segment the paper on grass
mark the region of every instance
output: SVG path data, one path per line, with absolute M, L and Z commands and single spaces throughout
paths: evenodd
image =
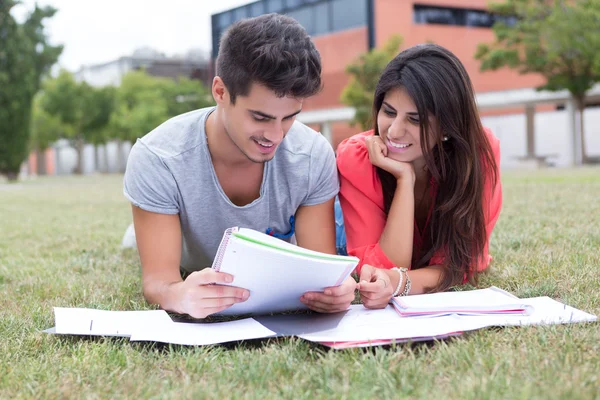
M 400 297 L 393 298 L 393 304 L 402 316 L 421 316 L 445 314 L 457 314 L 470 315 L 504 313 L 520 314 L 521 315 L 531 313 L 531 307 L 521 301 L 521 300 L 509 293 L 496 287 L 490 287 L 490 288 L 466 291 L 455 291 Z
M 150 330 L 142 329 L 134 330 L 130 338 L 131 341 L 147 341 L 167 343 L 182 345 L 207 345 L 238 341 L 265 338 L 278 335 L 250 317 L 245 319 L 225 322 L 213 322 L 209 323 L 197 322 L 173 322 L 169 325 L 163 325 L 157 326 Z
M 352 305 L 346 312 L 331 314 L 313 314 L 283 315 L 257 318 L 257 320 L 269 328 L 281 334 L 292 335 L 314 342 L 364 342 L 380 340 L 407 339 L 419 337 L 423 340 L 460 331 L 458 317 L 454 315 L 423 319 L 410 319 L 410 321 L 399 316 L 392 306 L 377 310 L 370 310 L 361 305 Z
M 111 336 L 127 337 L 131 335 L 132 331 L 142 326 L 147 327 L 158 325 L 162 326 L 172 324 L 173 322 L 167 313 L 163 310 L 131 311 L 113 311 L 84 308 L 72 308 L 54 307 L 55 321 L 55 328 L 54 333 L 59 334 Z
M 513 326 L 536 325 L 546 325 L 576 323 L 587 322 L 592 322 L 597 320 L 597 316 L 585 312 L 564 304 L 545 296 L 525 299 L 519 300 L 523 303 L 531 307 L 532 311 L 530 315 L 510 315 L 506 314 L 486 315 L 471 317 L 464 317 L 463 320 L 471 320 L 476 322 L 476 326 L 482 325 L 487 326 Z

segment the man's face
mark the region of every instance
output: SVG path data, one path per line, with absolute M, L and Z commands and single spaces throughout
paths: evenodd
M 271 90 L 259 84 L 253 83 L 247 96 L 236 96 L 236 104 L 231 104 L 229 96 L 225 96 L 221 104 L 223 111 L 223 123 L 226 132 L 230 139 L 240 152 L 252 162 L 261 163 L 271 160 L 274 156 L 277 148 L 291 127 L 297 114 L 302 110 L 303 100 L 289 97 L 277 97 Z

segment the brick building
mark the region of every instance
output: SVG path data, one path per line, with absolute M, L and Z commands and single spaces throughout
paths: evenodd
M 487 12 L 487 0 L 261 0 L 213 15 L 212 19 L 213 49 L 212 56 L 216 58 L 220 36 L 227 27 L 237 20 L 270 12 L 276 12 L 288 15 L 298 20 L 311 35 L 322 57 L 324 89 L 320 94 L 307 100 L 303 113 L 341 110 L 344 106 L 338 99 L 349 78 L 345 71 L 345 67 L 371 48 L 382 46 L 392 35 L 399 34 L 403 37 L 403 48 L 430 41 L 446 47 L 457 55 L 464 64 L 472 80 L 477 93 L 491 92 L 534 87 L 542 83 L 542 78 L 532 75 L 521 75 L 508 69 L 495 72 L 479 72 L 479 63 L 474 57 L 477 45 L 482 42 L 492 42 L 494 38 L 491 28 L 497 17 Z M 344 121 L 335 122 L 335 119 L 348 119 L 343 116 L 334 119 L 325 130 L 334 146 L 358 130 Z M 516 108 L 512 111 L 522 112 L 522 108 Z M 313 118 L 308 118 L 307 122 L 312 122 Z

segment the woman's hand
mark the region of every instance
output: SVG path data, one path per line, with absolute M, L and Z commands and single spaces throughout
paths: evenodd
M 366 143 L 370 160 L 373 165 L 386 171 L 393 175 L 397 180 L 407 178 L 411 179 L 411 180 L 414 185 L 415 177 L 414 166 L 409 162 L 402 162 L 394 160 L 388 157 L 388 149 L 380 136 L 374 135 L 366 138 Z
M 399 275 L 395 273 L 391 275 L 390 271 L 365 264 L 362 268 L 358 285 L 361 299 L 366 308 L 375 309 L 386 308 L 399 281 Z

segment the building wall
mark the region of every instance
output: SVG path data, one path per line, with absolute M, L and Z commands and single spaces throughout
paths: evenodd
M 132 68 L 130 60 L 126 58 L 121 58 L 119 59 L 102 65 L 88 66 L 83 67 L 79 71 L 75 73 L 75 78 L 79 81 L 84 81 L 91 85 L 97 87 L 110 86 L 116 86 L 120 85 L 123 75 L 130 71 Z
M 507 69 L 496 71 L 480 72 L 480 62 L 474 58 L 478 43 L 486 42 L 491 43 L 495 37 L 492 30 L 488 28 L 426 24 L 418 24 L 413 22 L 413 4 L 426 4 L 466 8 L 487 9 L 487 0 L 464 0 L 460 1 L 442 0 L 399 1 L 393 0 L 375 0 L 376 47 L 382 46 L 393 34 L 400 34 L 404 38 L 403 49 L 430 41 L 445 47 L 454 53 L 464 65 L 473 83 L 476 92 L 495 91 L 537 86 L 543 83 L 542 77 L 534 75 L 521 75 L 515 71 Z
M 308 110 L 315 109 L 339 107 L 341 103 L 339 99 L 342 91 L 348 82 L 349 78 L 345 71 L 347 65 L 355 61 L 362 54 L 368 50 L 367 31 L 367 27 L 361 27 L 347 30 L 326 35 L 313 37 L 313 40 L 321 56 L 322 64 L 322 80 L 324 85 L 322 92 L 315 96 L 306 100 L 305 104 L 303 109 Z
M 457 55 L 465 67 L 472 81 L 476 92 L 483 92 L 535 87 L 543 84 L 543 79 L 535 75 L 521 75 L 511 69 L 483 72 L 479 71 L 480 62 L 473 58 L 478 44 L 484 42 L 493 42 L 494 38 L 493 30 L 487 28 L 430 24 L 420 24 L 413 22 L 413 8 L 415 4 L 480 9 L 487 9 L 487 0 L 374 0 L 375 46 L 382 47 L 392 35 L 400 34 L 404 39 L 402 49 L 426 42 L 433 42 L 445 47 Z M 322 56 L 324 92 L 306 101 L 306 109 L 332 108 L 344 106 L 339 99 L 342 91 L 349 79 L 345 71 L 346 66 L 360 56 L 368 47 L 368 38 L 367 27 L 364 27 L 322 36 L 315 37 L 314 41 Z M 358 127 L 351 127 L 347 124 L 338 123 L 331 127 L 334 146 L 346 137 L 359 131 Z M 487 112 L 482 115 L 520 113 L 517 109 L 497 112 Z

